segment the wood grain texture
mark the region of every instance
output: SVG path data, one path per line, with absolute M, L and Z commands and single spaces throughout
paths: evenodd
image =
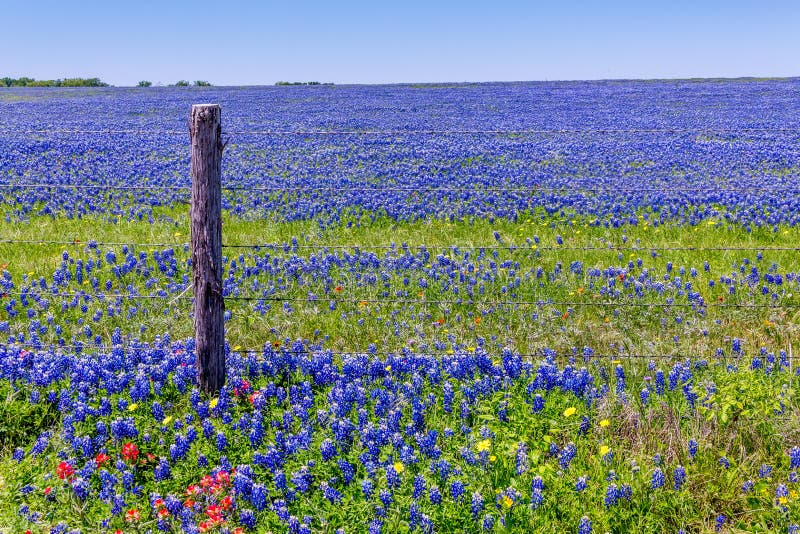
M 221 160 L 223 148 L 221 137 L 221 107 L 214 104 L 192 105 L 190 120 L 192 196 L 190 213 L 194 303 L 194 321 L 198 377 L 201 390 L 209 394 L 217 393 L 225 382 L 224 323 L 224 301 L 222 293 L 222 231 L 221 208 Z

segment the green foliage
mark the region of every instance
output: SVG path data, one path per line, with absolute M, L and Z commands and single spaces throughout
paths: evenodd
M 139 87 L 148 87 L 152 86 L 152 82 L 145 80 L 141 80 L 143 81 L 139 81 L 137 85 Z
M 715 420 L 723 424 L 742 418 L 766 418 L 784 412 L 786 402 L 794 396 L 794 390 L 786 385 L 772 379 L 762 371 L 748 370 L 740 370 L 736 372 L 721 372 L 714 382 L 707 384 L 706 389 L 713 392 L 701 408 L 705 413 L 705 417 L 709 420 Z
M 41 402 L 37 404 L 31 404 L 26 401 L 25 392 L 15 388 L 7 382 L 0 382 L 0 454 L 6 454 L 16 448 L 28 446 L 41 431 L 53 425 L 57 420 L 57 410 L 51 405 Z
M 16 78 L 5 77 L 0 79 L 3 85 L 7 87 L 107 87 L 110 85 L 97 78 L 70 78 L 50 80 L 37 80 L 26 77 Z
M 178 80 L 174 85 L 174 86 L 179 87 L 187 87 L 191 84 L 187 81 L 185 80 Z
M 319 81 L 297 82 L 279 81 L 274 84 L 277 86 L 307 86 L 330 85 L 335 85 L 329 82 L 325 83 L 317 82 Z
M 194 86 L 199 87 L 210 87 L 211 85 L 211 83 L 207 81 L 202 80 L 198 80 L 194 82 Z

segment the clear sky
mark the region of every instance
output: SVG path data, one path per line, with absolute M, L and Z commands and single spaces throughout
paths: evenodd
M 282 1 L 232 0 L 71 0 L 0 0 L 3 20 L 0 43 L 0 76 L 46 79 L 74 76 L 97 77 L 116 85 L 132 85 L 141 80 L 170 84 L 180 79 L 209 81 L 217 85 L 271 84 L 278 80 L 362 83 L 760 76 L 800 76 L 800 0 L 552 0 L 547 2 L 516 0 L 368 0 L 286 0 Z

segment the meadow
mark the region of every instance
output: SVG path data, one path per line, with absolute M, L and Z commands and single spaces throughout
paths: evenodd
M 228 88 L 0 88 L 0 532 L 274 532 L 309 533 L 370 532 L 800 532 L 800 416 L 797 391 L 800 302 L 800 80 L 675 81 Z M 227 386 L 213 398 L 200 394 L 195 381 L 188 213 L 188 114 L 191 103 L 221 103 L 227 145 L 223 162 Z

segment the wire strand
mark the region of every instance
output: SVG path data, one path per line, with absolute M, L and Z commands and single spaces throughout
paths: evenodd
M 431 136 L 464 135 L 562 135 L 648 133 L 680 134 L 688 133 L 791 133 L 800 132 L 800 127 L 711 127 L 677 128 L 661 127 L 663 128 L 610 128 L 514 129 L 423 129 L 355 130 L 327 130 L 311 129 L 289 130 L 270 129 L 252 130 L 225 130 L 221 135 L 295 136 L 409 136 L 420 135 Z M 2 128 L 0 134 L 35 135 L 60 134 L 117 135 L 183 135 L 189 138 L 189 129 L 88 129 L 84 130 L 76 128 L 36 129 L 16 129 Z
M 302 350 L 291 350 L 281 347 L 272 349 L 275 353 L 309 354 L 329 354 L 341 356 L 402 356 L 406 354 L 413 356 L 434 356 L 451 355 L 457 353 L 473 353 L 477 351 L 468 349 L 416 350 L 410 347 L 405 347 L 392 351 L 360 350 L 340 351 L 322 348 L 311 349 L 307 347 Z M 182 347 L 159 346 L 158 341 L 144 342 L 140 345 L 99 345 L 92 343 L 66 343 L 62 344 L 48 343 L 35 343 L 28 341 L 18 341 L 16 342 L 0 342 L 0 347 L 9 348 L 21 347 L 32 348 L 39 350 L 50 349 L 74 350 L 79 348 L 83 350 L 101 350 L 105 351 L 120 350 L 125 352 L 147 350 L 188 350 Z M 650 354 L 632 353 L 597 354 L 586 355 L 580 354 L 553 353 L 552 358 L 574 358 L 581 361 L 584 357 L 591 359 L 608 359 L 612 360 L 639 359 L 666 359 L 699 360 L 711 359 L 720 360 L 737 360 L 748 357 L 744 354 L 735 355 L 721 354 L 715 354 L 711 356 L 702 356 L 685 354 L 655 353 Z M 272 343 L 268 341 L 260 348 L 237 348 L 229 346 L 231 352 L 249 354 L 265 352 Z M 536 352 L 522 353 L 509 349 L 512 353 L 521 357 L 534 358 L 548 358 L 543 349 Z M 505 349 L 499 349 L 495 352 L 502 353 Z M 483 348 L 481 352 L 492 354 Z
M 222 186 L 222 191 L 237 192 L 308 193 L 333 193 L 346 194 L 350 192 L 371 192 L 375 193 L 396 192 L 404 192 L 417 194 L 440 193 L 565 193 L 571 194 L 604 192 L 653 193 L 691 192 L 696 193 L 730 193 L 751 192 L 774 193 L 800 193 L 800 187 L 781 187 L 749 186 L 727 187 L 676 187 L 664 183 L 664 187 L 616 187 L 612 186 L 596 187 L 565 185 L 557 187 L 550 186 L 506 187 L 358 187 L 277 186 Z M 109 184 L 68 184 L 39 182 L 35 183 L 0 184 L 0 189 L 56 189 L 142 191 L 192 191 L 190 186 L 133 186 Z
M 671 251 L 766 252 L 800 252 L 800 247 L 751 247 L 663 246 L 585 246 L 520 244 L 503 245 L 493 244 L 422 244 L 410 245 L 403 243 L 398 245 L 344 244 L 300 244 L 294 245 L 290 243 L 256 243 L 254 244 L 222 244 L 222 248 L 237 249 L 266 249 L 273 250 L 280 249 L 299 250 L 348 250 L 352 249 L 367 250 L 394 250 L 398 252 L 417 250 L 432 250 L 451 251 L 455 249 L 475 251 L 486 250 L 495 250 L 512 252 L 566 251 L 650 252 Z M 125 246 L 132 247 L 185 247 L 191 244 L 187 242 L 116 242 L 71 240 L 73 241 L 0 239 L 0 244 L 18 244 L 48 246 L 54 245 L 63 246 L 79 246 L 92 248 Z
M 285 297 L 270 295 L 266 296 L 224 296 L 224 301 L 263 302 L 326 303 L 366 305 L 371 304 L 404 305 L 445 305 L 478 307 L 513 306 L 556 307 L 607 307 L 666 308 L 676 308 L 720 309 L 724 308 L 741 309 L 793 309 L 800 308 L 800 303 L 772 303 L 768 304 L 748 303 L 672 303 L 592 301 L 554 301 L 540 300 L 480 301 L 441 299 L 388 299 L 384 298 L 346 299 L 327 296 L 299 297 Z M 66 292 L 49 293 L 30 292 L 0 292 L 0 298 L 14 296 L 30 298 L 34 300 L 38 298 L 87 298 L 97 300 L 103 300 L 113 298 L 134 299 L 163 299 L 191 301 L 195 297 L 169 294 L 165 295 L 146 295 L 138 294 Z

